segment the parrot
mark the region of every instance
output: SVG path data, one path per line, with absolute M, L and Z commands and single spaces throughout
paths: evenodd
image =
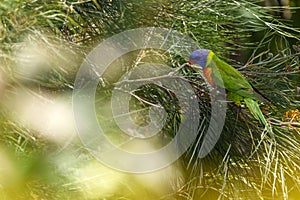
M 217 56 L 213 51 L 206 49 L 199 49 L 191 53 L 188 64 L 194 69 L 197 70 L 201 69 L 204 77 L 212 88 L 220 88 L 226 91 L 226 98 L 233 102 L 238 106 L 242 100 L 246 105 L 250 112 L 256 120 L 260 121 L 264 126 L 267 126 L 267 122 L 259 106 L 258 101 L 267 102 L 269 101 L 255 90 L 244 76 L 236 69 L 224 61 L 217 57 Z

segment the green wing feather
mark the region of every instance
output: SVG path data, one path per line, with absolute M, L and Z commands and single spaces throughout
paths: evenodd
M 245 103 L 252 115 L 263 124 L 267 127 L 267 122 L 261 110 L 257 101 L 266 101 L 260 94 L 256 93 L 250 84 L 244 76 L 237 70 L 225 62 L 221 60 L 214 54 L 209 63 L 207 63 L 207 67 L 212 67 L 212 78 L 217 86 L 224 88 L 228 91 L 228 98 L 236 103 L 237 103 L 243 99 Z
M 244 98 L 244 101 L 252 115 L 263 124 L 266 126 L 267 126 L 267 122 L 257 102 L 257 101 L 254 100 L 250 98 Z
M 210 62 L 207 66 L 212 68 L 212 77 L 214 81 L 217 86 L 222 87 L 229 91 L 234 93 L 237 95 L 247 98 L 249 98 L 264 102 L 265 102 L 265 100 L 261 95 L 254 91 L 254 90 L 250 84 L 247 80 L 239 71 L 220 59 L 215 55 L 213 55 L 213 57 Z

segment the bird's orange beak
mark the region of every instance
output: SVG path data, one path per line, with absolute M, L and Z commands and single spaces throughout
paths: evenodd
M 195 62 L 191 60 L 190 61 L 189 59 L 188 64 L 192 65 L 196 63 Z
M 201 66 L 199 67 L 196 65 L 193 64 L 198 64 L 192 60 L 189 60 L 188 63 L 192 69 L 193 68 L 195 70 L 203 69 Z

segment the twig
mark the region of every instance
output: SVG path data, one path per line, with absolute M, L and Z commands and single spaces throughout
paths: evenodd
M 187 81 L 186 79 L 181 76 L 172 76 L 168 74 L 168 75 L 157 76 L 148 78 L 134 79 L 132 79 L 128 80 L 130 79 L 120 81 L 116 83 L 115 82 L 115 86 L 118 86 L 122 84 L 131 83 L 148 82 L 153 82 L 157 80 L 168 79 L 179 79 Z
M 183 64 L 177 68 L 175 68 L 177 69 L 173 71 L 168 74 L 169 75 L 173 75 L 174 74 L 186 66 L 190 66 L 190 64 L 189 63 L 185 63 Z
M 135 92 L 129 92 L 130 95 L 134 97 L 138 100 L 142 102 L 151 106 L 159 108 L 164 109 L 164 107 L 158 104 L 153 103 L 142 98 L 135 94 L 133 93 Z
M 284 75 L 295 74 L 300 73 L 300 70 L 296 70 L 298 71 L 286 72 L 262 72 L 246 71 L 240 71 L 240 73 L 245 74 L 252 74 L 267 75 L 274 75 L 272 76 Z
M 276 58 L 276 56 L 275 56 L 271 59 L 270 60 L 262 61 L 258 63 L 250 64 L 249 60 L 244 66 L 243 66 L 237 69 L 240 70 L 241 70 L 248 67 L 256 65 L 260 65 L 265 64 L 265 65 L 273 62 L 277 62 L 291 57 L 299 56 L 300 54 L 298 51 L 297 53 L 295 53 L 291 55 L 287 55 L 282 57 Z M 257 56 L 253 57 L 256 59 Z M 263 51 L 262 53 L 264 53 Z
M 157 80 L 166 79 L 180 79 L 185 81 L 189 81 L 184 78 L 185 77 L 179 76 L 172 76 L 181 69 L 185 67 L 186 65 L 190 65 L 188 63 L 184 63 L 184 64 L 180 66 L 173 71 L 168 74 L 159 76 L 152 77 L 146 78 L 126 80 L 124 80 L 120 81 L 114 84 L 117 86 L 119 86 L 121 84 L 131 83 L 146 82 L 152 82 Z
M 120 88 L 114 88 L 116 89 L 129 94 L 130 95 L 134 97 L 138 100 L 142 102 L 151 106 L 159 108 L 164 109 L 164 107 L 158 104 L 153 103 L 142 98 L 135 94 L 134 95 L 134 91 L 129 91 L 123 90 Z
M 273 118 L 269 118 L 270 123 L 277 126 L 286 126 L 290 127 L 291 126 L 296 128 L 300 128 L 300 122 L 283 122 L 279 120 Z
M 257 55 L 252 58 L 248 61 L 247 62 L 245 65 L 237 69 L 240 70 L 244 69 L 248 67 L 249 67 L 250 63 L 251 63 L 256 59 L 269 52 L 269 50 L 265 51 L 264 51 Z

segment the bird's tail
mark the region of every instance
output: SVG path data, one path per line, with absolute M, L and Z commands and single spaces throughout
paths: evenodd
M 260 121 L 263 125 L 267 126 L 267 122 L 257 102 L 257 101 L 254 100 L 249 98 L 245 98 L 244 101 L 246 104 L 251 113 L 254 117 L 255 118 Z

